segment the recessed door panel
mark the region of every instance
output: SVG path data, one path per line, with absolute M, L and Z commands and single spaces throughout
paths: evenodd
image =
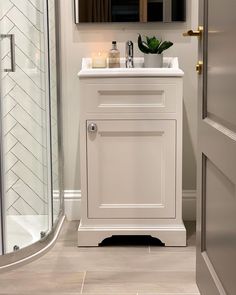
M 230 1 L 228 5 L 224 5 L 222 1 L 218 0 L 210 0 L 208 5 L 209 5 L 208 13 L 209 15 L 208 42 L 208 50 L 210 54 L 208 56 L 208 72 L 207 79 L 208 77 L 207 98 L 207 115 L 212 119 L 232 130 L 236 132 L 236 118 L 235 114 L 236 106 L 236 98 L 235 100 L 236 86 L 235 80 L 236 74 L 236 61 L 235 57 L 236 39 L 231 37 L 235 35 L 235 15 L 236 5 L 235 1 Z M 223 15 L 227 18 L 225 21 L 221 21 Z
M 234 279 L 235 275 L 229 265 L 236 265 L 236 229 L 235 225 L 236 223 L 236 193 L 234 180 L 232 180 L 214 164 L 209 160 L 207 158 L 205 167 L 206 171 L 206 205 L 205 209 L 207 213 L 206 216 L 206 252 L 208 257 L 211 262 L 218 277 L 224 284 L 225 289 L 230 293 L 227 294 L 233 294 L 235 283 Z
M 88 132 L 87 136 L 88 170 L 88 197 L 89 209 L 88 207 L 89 218 L 175 218 L 175 135 L 176 125 L 175 121 L 159 120 L 115 121 L 109 120 L 107 121 L 86 122 L 89 128 L 91 123 L 96 124 L 96 132 Z

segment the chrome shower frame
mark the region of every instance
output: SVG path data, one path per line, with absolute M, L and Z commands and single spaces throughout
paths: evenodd
M 2 128 L 0 128 L 0 254 L 1 256 L 4 252 L 3 226 L 3 191 L 3 164 L 2 157 L 3 159 L 2 146 Z M 0 103 L 0 118 L 2 118 L 2 108 Z M 1 97 L 1 90 L 2 92 L 1 86 L 2 88 L 1 82 L 0 84 L 0 99 Z M 0 63 L 0 74 L 1 72 L 1 61 Z M 1 53 L 1 43 L 0 45 L 0 55 Z
M 5 253 L 4 244 L 4 197 L 3 164 L 2 141 L 2 128 L 0 128 L 0 204 L 0 272 L 17 267 L 18 266 L 29 262 L 41 256 L 49 250 L 53 246 L 56 241 L 65 218 L 64 213 L 64 197 L 63 174 L 63 159 L 62 136 L 60 130 L 62 130 L 61 125 L 61 88 L 60 53 L 60 4 L 58 0 L 54 0 L 55 4 L 56 43 L 57 75 L 57 92 L 58 98 L 57 102 L 58 116 L 58 149 L 59 163 L 60 201 L 61 206 L 59 215 L 56 221 L 53 222 L 53 201 L 52 192 L 50 195 L 51 206 L 49 206 L 49 210 L 51 210 L 51 221 L 48 223 L 52 225 L 45 237 L 33 244 L 18 251 L 3 255 Z M 49 31 L 48 8 L 48 0 L 44 0 L 46 10 L 45 12 L 46 18 L 45 16 L 47 31 L 47 40 L 46 45 L 48 48 L 47 57 L 46 57 L 48 64 L 48 81 L 50 76 L 49 41 Z M 48 103 L 50 106 L 51 98 L 48 90 Z M 52 178 L 52 168 L 50 162 L 50 176 L 48 177 Z M 0 105 L 0 118 L 2 118 L 1 107 Z M 49 123 L 50 121 L 50 113 L 51 111 L 49 106 Z M 50 141 L 50 150 L 52 150 L 51 143 Z M 1 82 L 0 84 L 0 95 L 1 93 Z M 51 134 L 51 123 L 49 133 Z M 49 88 L 50 82 L 47 82 Z M 0 64 L 0 71 L 1 69 L 1 62 Z

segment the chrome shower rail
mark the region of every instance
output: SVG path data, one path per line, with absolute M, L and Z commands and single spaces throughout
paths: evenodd
M 8 254 L 0 256 L 0 273 L 4 271 L 10 270 L 28 263 L 40 257 L 45 254 L 53 247 L 56 242 L 59 235 L 64 222 L 65 218 L 64 214 L 60 214 L 57 224 L 53 227 L 49 234 L 39 241 L 33 244 L 18 251 Z

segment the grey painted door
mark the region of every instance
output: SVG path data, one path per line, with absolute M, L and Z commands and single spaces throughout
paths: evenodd
M 198 130 L 199 134 L 198 173 L 198 222 L 197 229 L 198 233 L 197 258 L 197 282 L 202 295 L 236 295 L 236 282 L 235 278 L 236 266 L 236 143 L 236 36 L 235 32 L 236 24 L 236 0 L 200 0 L 200 24 L 204 24 L 204 37 L 200 43 L 199 54 L 204 63 L 203 72 L 199 79 L 199 119 Z

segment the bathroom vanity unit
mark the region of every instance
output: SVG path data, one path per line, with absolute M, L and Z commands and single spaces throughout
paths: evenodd
M 164 58 L 164 68 L 150 69 L 142 68 L 143 59 L 135 59 L 135 68 L 124 68 L 125 61 L 121 60 L 123 67 L 116 69 L 91 69 L 91 59 L 83 59 L 82 69 L 79 73 L 80 83 L 80 121 L 82 208 L 82 217 L 78 232 L 78 246 L 97 246 L 106 238 L 119 235 L 148 235 L 158 238 L 167 246 L 186 246 L 186 230 L 182 220 L 182 115 L 183 93 L 183 72 L 179 67 L 177 58 Z

